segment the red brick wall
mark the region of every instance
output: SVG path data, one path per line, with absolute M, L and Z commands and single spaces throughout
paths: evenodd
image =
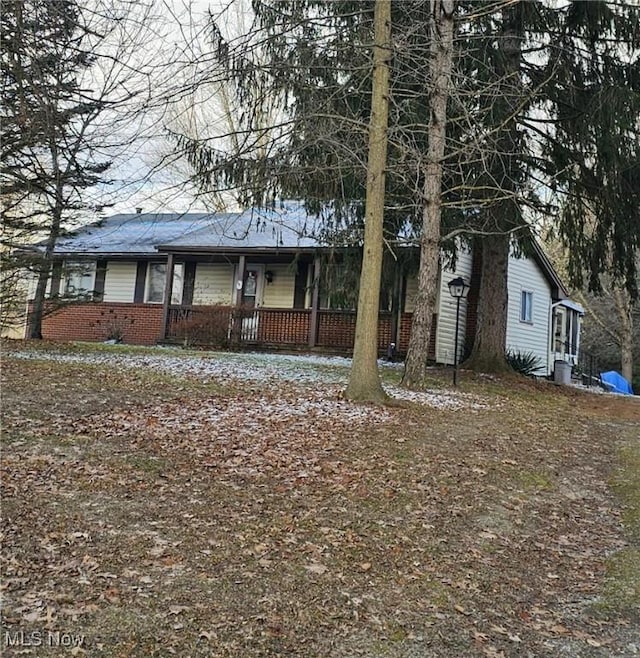
M 355 335 L 355 313 L 350 312 L 330 311 L 323 310 L 319 312 L 318 329 L 318 345 L 322 347 L 331 347 L 345 349 L 352 349 Z
M 162 306 L 153 304 L 109 303 L 91 303 L 86 302 L 67 306 L 45 316 L 43 323 L 43 338 L 51 340 L 71 340 L 104 341 L 113 336 L 114 332 L 121 332 L 123 341 L 130 344 L 153 345 L 162 339 Z M 264 309 L 261 314 L 257 338 L 259 342 L 274 344 L 307 345 L 310 315 L 308 311 L 271 311 Z M 320 310 L 318 342 L 320 346 L 341 349 L 352 349 L 355 333 L 355 314 Z M 398 337 L 397 353 L 404 355 L 407 351 L 410 335 L 412 314 L 403 312 Z M 384 315 L 379 320 L 379 350 L 385 354 L 391 339 L 391 315 Z M 435 330 L 431 335 L 430 356 L 435 357 Z M 434 327 L 437 319 L 434 314 Z
M 162 306 L 153 304 L 109 303 L 91 303 L 86 302 L 64 306 L 58 310 L 46 315 L 43 321 L 43 338 L 51 340 L 71 340 L 104 341 L 114 336 L 114 332 L 120 332 L 124 343 L 147 345 L 152 345 L 161 339 L 162 327 Z

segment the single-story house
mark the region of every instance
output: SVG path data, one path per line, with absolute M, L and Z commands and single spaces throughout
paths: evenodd
M 318 238 L 318 221 L 298 202 L 282 202 L 273 209 L 249 209 L 240 213 L 119 214 L 82 228 L 58 241 L 48 294 L 53 300 L 43 323 L 43 337 L 55 340 L 117 340 L 137 344 L 172 342 L 215 345 L 230 344 L 279 348 L 322 348 L 338 352 L 352 349 L 355 331 L 355 311 L 336 300 L 328 281 L 340 279 L 341 248 L 329 247 Z M 567 292 L 541 248 L 535 244 L 532 257 L 510 257 L 508 277 L 509 299 L 506 349 L 536 354 L 542 364 L 540 375 L 551 374 L 555 360 L 575 361 L 578 353 L 582 308 L 567 298 Z M 463 300 L 460 312 L 459 359 L 474 337 L 479 270 L 478 255 L 461 249 L 454 269 L 441 268 L 431 350 L 434 361 L 448 365 L 454 362 L 456 300 L 450 296 L 447 284 L 451 278 L 463 277 L 471 286 L 468 298 Z M 398 354 L 406 353 L 417 284 L 415 275 L 398 273 L 380 312 L 379 347 L 383 354 L 393 342 Z M 333 279 L 323 276 L 326 267 L 334 267 Z

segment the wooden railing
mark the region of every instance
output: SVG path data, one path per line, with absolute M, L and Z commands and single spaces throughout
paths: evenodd
M 221 306 L 169 306 L 166 338 L 187 344 L 214 346 L 226 346 L 236 344 L 247 344 L 298 347 L 308 347 L 310 343 L 311 324 L 313 315 L 311 309 L 280 309 Z M 317 316 L 316 346 L 348 351 L 354 347 L 356 316 L 355 311 L 331 310 L 318 310 Z M 392 317 L 390 313 L 381 313 L 379 320 L 379 349 L 385 354 L 391 339 L 391 327 Z

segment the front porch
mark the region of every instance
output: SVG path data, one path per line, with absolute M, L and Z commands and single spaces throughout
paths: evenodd
M 343 352 L 351 352 L 355 338 L 356 312 L 346 310 L 255 308 L 223 305 L 201 306 L 169 305 L 164 336 L 165 341 L 191 345 L 214 346 L 246 346 L 272 348 L 277 347 L 297 349 L 318 348 Z M 386 354 L 390 344 L 394 342 L 397 355 L 405 354 L 408 347 L 412 313 L 395 314 L 388 312 L 380 312 L 378 326 L 378 347 L 381 354 Z M 433 332 L 431 351 L 435 356 L 435 332 Z M 434 327 L 437 319 L 434 315 Z

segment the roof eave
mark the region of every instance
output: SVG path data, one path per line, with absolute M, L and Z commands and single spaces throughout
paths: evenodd
M 548 257 L 536 239 L 532 238 L 531 242 L 534 249 L 534 257 L 538 263 L 551 286 L 555 288 L 553 296 L 557 299 L 565 299 L 569 297 L 569 292 L 555 270 Z
M 328 247 L 317 246 L 301 247 L 241 247 L 194 247 L 184 246 L 158 245 L 157 249 L 159 253 L 163 253 L 200 255 L 224 254 L 233 255 L 251 254 L 264 255 L 289 253 L 291 254 L 308 253 L 312 254 L 318 251 L 327 249 Z

